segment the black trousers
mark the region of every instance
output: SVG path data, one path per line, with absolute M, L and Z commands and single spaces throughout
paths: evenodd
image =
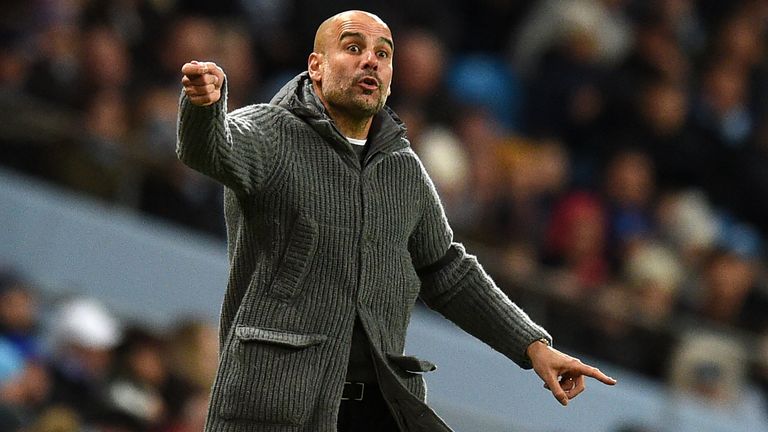
M 365 394 L 363 400 L 342 400 L 339 412 L 337 428 L 337 432 L 398 432 L 400 431 L 378 387 L 373 385 L 366 385 Z

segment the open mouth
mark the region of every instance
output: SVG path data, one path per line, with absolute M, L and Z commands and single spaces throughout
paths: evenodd
M 361 79 L 358 83 L 362 87 L 367 90 L 375 90 L 379 88 L 379 82 L 375 78 L 368 76 L 370 77 L 365 77 Z

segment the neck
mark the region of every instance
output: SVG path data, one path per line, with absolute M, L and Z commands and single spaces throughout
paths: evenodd
M 357 139 L 367 139 L 372 121 L 372 117 L 368 117 L 363 119 L 357 119 L 346 116 L 342 113 L 336 112 L 331 108 L 327 107 L 330 116 L 341 133 L 346 137 Z

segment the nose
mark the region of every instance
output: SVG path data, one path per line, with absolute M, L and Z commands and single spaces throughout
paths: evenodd
M 370 69 L 377 71 L 378 69 L 378 58 L 373 50 L 366 50 L 363 56 L 361 67 L 365 70 Z

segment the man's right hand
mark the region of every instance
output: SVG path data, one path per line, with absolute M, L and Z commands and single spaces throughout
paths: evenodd
M 222 69 L 213 62 L 204 62 L 192 61 L 189 63 L 184 64 L 181 70 L 183 77 L 181 81 L 185 93 L 193 104 L 199 106 L 206 106 L 217 102 L 221 97 L 221 88 L 224 82 L 225 75 Z

